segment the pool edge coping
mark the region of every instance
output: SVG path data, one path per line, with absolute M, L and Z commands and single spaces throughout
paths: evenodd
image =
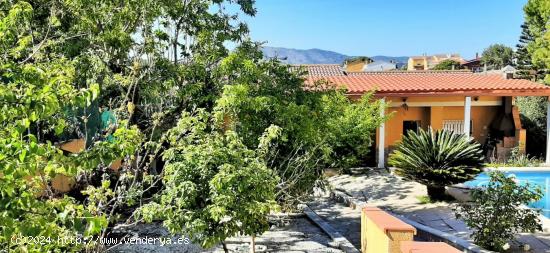
M 518 171 L 531 172 L 535 171 L 544 172 L 550 172 L 550 166 L 540 166 L 538 167 L 486 167 L 482 170 L 485 171 L 502 171 L 506 172 L 513 171 Z

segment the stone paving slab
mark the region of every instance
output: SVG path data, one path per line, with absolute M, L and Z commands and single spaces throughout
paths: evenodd
M 343 253 L 345 252 L 331 245 L 332 239 L 328 236 L 317 226 L 304 216 L 299 218 L 293 218 L 287 226 L 273 228 L 256 238 L 256 252 L 283 252 L 306 253 Z M 228 248 L 231 252 L 249 252 L 248 246 L 250 241 L 250 237 L 239 236 L 231 238 L 226 241 Z M 223 248 L 219 246 L 205 252 L 224 253 Z
M 297 217 L 285 218 L 284 222 L 279 226 L 275 226 L 260 236 L 256 237 L 256 252 L 282 252 L 305 253 L 343 253 L 345 252 L 332 245 L 332 239 L 306 217 L 302 215 Z M 199 246 L 194 244 L 183 244 L 163 245 L 157 244 L 120 244 L 114 245 L 106 252 L 113 253 L 142 253 L 146 252 L 157 253 L 190 253 L 207 252 L 224 253 L 223 249 L 221 245 L 215 247 L 211 249 L 203 249 Z M 159 223 L 152 223 L 150 224 L 139 224 L 120 232 L 135 237 L 159 237 L 166 238 L 171 237 L 168 231 Z M 250 236 L 239 236 L 230 238 L 226 240 L 228 248 L 231 252 L 237 252 L 249 253 Z M 178 235 L 171 240 L 177 241 Z
M 361 213 L 354 209 L 346 206 L 331 199 L 326 196 L 315 198 L 317 199 L 307 204 L 310 208 L 333 228 L 338 232 L 349 240 L 357 249 L 361 249 L 360 234 L 360 229 Z

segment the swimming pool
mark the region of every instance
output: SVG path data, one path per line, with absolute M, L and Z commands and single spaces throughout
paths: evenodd
M 535 169 L 532 171 L 526 171 L 516 170 L 502 171 L 507 175 L 511 176 L 515 176 L 520 182 L 528 182 L 532 185 L 540 186 L 543 192 L 544 196 L 539 201 L 529 204 L 530 207 L 537 208 L 541 209 L 544 216 L 550 218 L 550 170 L 540 171 Z M 482 186 L 489 181 L 489 177 L 486 173 L 482 173 L 473 180 L 465 183 L 466 186 L 475 187 Z

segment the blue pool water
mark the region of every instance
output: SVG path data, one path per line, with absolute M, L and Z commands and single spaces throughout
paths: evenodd
M 520 183 L 524 182 L 528 182 L 532 185 L 538 185 L 542 190 L 544 195 L 539 201 L 531 203 L 529 206 L 535 208 L 541 209 L 544 216 L 550 218 L 550 171 L 510 171 L 504 173 L 509 176 L 514 176 L 518 179 Z M 486 173 L 482 173 L 473 180 L 465 183 L 466 186 L 475 187 L 482 186 L 489 181 L 489 177 Z

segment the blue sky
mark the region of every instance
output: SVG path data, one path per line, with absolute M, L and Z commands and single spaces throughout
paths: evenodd
M 286 47 L 302 49 L 320 48 L 350 55 L 378 55 L 401 56 L 441 53 L 459 53 L 466 58 L 471 58 L 492 43 L 501 43 L 514 47 L 521 32 L 520 26 L 523 21 L 523 6 L 527 0 L 257 0 L 256 6 L 258 10 L 256 17 L 245 19 L 249 25 L 252 39 L 259 41 L 267 41 L 268 46 Z

